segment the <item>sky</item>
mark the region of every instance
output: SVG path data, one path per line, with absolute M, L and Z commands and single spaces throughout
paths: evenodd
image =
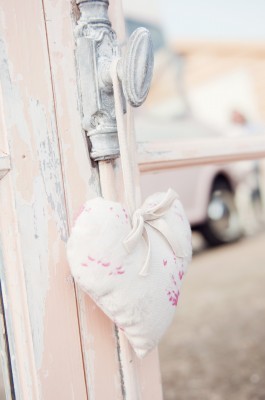
M 183 39 L 210 40 L 218 40 L 223 41 L 227 40 L 238 41 L 254 41 L 265 42 L 265 0 L 161 0 L 123 0 L 125 14 L 140 16 L 146 19 L 160 22 L 169 40 Z

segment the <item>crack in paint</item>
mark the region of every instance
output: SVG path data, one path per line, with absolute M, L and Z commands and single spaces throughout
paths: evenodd
M 119 335 L 119 331 L 117 326 L 115 324 L 115 334 L 117 345 L 117 352 L 119 365 L 119 369 L 121 384 L 121 390 L 123 398 L 123 400 L 126 400 L 126 393 L 124 375 L 122 366 L 121 355 L 121 349 Z

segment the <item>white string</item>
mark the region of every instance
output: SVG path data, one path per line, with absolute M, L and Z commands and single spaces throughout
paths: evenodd
M 151 252 L 151 245 L 146 228 L 145 223 L 158 231 L 168 242 L 168 243 L 177 256 L 182 257 L 184 256 L 181 248 L 175 240 L 170 229 L 167 224 L 163 219 L 164 215 L 178 196 L 172 189 L 168 189 L 160 203 L 152 207 L 136 209 L 136 193 L 134 181 L 136 173 L 136 161 L 134 155 L 136 151 L 130 106 L 127 104 L 127 131 L 124 123 L 123 108 L 123 97 L 121 85 L 118 75 L 117 70 L 119 59 L 117 58 L 111 63 L 110 72 L 113 83 L 113 87 L 117 127 L 120 150 L 120 154 L 126 202 L 132 221 L 132 230 L 123 243 L 129 254 L 141 239 L 144 239 L 147 246 L 146 256 L 142 267 L 139 274 L 143 276 L 148 275 L 149 271 Z
M 135 176 L 134 175 L 135 167 L 133 164 L 132 154 L 134 149 L 129 148 L 133 142 L 133 133 L 131 130 L 132 127 L 130 121 L 128 121 L 127 126 L 127 133 L 124 122 L 123 109 L 123 97 L 122 93 L 121 84 L 118 77 L 117 68 L 118 63 L 120 59 L 117 58 L 112 61 L 110 68 L 110 72 L 113 83 L 114 98 L 115 104 L 115 110 L 119 143 L 120 149 L 120 154 L 124 184 L 126 201 L 129 211 L 131 217 L 136 208 L 136 197 L 134 181 Z M 130 112 L 128 109 L 129 105 L 127 108 L 129 116 L 130 118 Z

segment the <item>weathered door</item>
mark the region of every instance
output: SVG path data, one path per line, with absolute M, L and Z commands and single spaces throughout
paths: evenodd
M 3 312 L 2 330 L 6 329 L 2 337 L 2 350 L 6 346 L 3 358 L 7 398 L 30 400 L 43 399 L 109 400 L 128 399 L 158 400 L 162 399 L 157 351 L 152 352 L 144 361 L 137 360 L 124 337 L 119 336 L 110 320 L 96 307 L 94 303 L 75 286 L 70 274 L 65 255 L 65 245 L 75 216 L 84 201 L 99 194 L 101 190 L 101 178 L 105 180 L 104 191 L 109 196 L 119 198 L 119 190 L 113 190 L 118 168 L 114 168 L 114 163 L 101 163 L 100 172 L 96 164 L 91 164 L 86 135 L 82 127 L 83 107 L 76 65 L 74 29 L 80 14 L 77 4 L 69 0 L 11 0 L 2 3 L 0 11 L 0 75 L 1 79 L 0 108 L 0 257 Z M 110 0 L 110 15 L 119 37 L 123 40 L 123 18 L 120 0 Z
M 2 363 L 4 367 L 7 398 L 26 399 L 127 400 L 158 400 L 162 399 L 157 352 L 155 351 L 143 361 L 137 360 L 123 336 L 119 336 L 113 325 L 86 295 L 76 288 L 70 274 L 65 255 L 65 244 L 74 218 L 84 201 L 99 194 L 102 188 L 105 196 L 118 198 L 121 194 L 115 182 L 120 173 L 118 161 L 100 164 L 100 168 L 91 162 L 86 135 L 82 127 L 82 118 L 85 111 L 76 64 L 74 30 L 81 13 L 74 0 L 10 0 L 1 4 L 0 15 L 0 180 L 0 252 L 2 315 L 1 322 Z M 249 138 L 240 138 L 177 143 L 169 148 L 165 142 L 144 147 L 140 156 L 140 166 L 143 172 L 184 166 L 263 157 L 265 153 L 265 141 L 263 137 Z M 123 15 L 120 0 L 111 0 L 109 14 L 122 44 L 124 37 Z M 99 5 L 107 2 L 98 0 Z

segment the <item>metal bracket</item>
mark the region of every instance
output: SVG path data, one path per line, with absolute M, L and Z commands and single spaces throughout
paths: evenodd
M 76 0 L 80 10 L 81 16 L 75 29 L 76 39 L 76 52 L 83 111 L 83 127 L 90 139 L 92 146 L 90 156 L 94 161 L 114 159 L 119 156 L 119 150 L 112 83 L 109 70 L 112 59 L 119 56 L 118 74 L 121 81 L 124 95 L 127 101 L 134 107 L 140 106 L 146 98 L 150 87 L 153 68 L 153 53 L 150 32 L 144 28 L 138 28 L 129 39 L 125 54 L 121 57 L 116 35 L 112 29 L 108 16 L 109 0 Z

